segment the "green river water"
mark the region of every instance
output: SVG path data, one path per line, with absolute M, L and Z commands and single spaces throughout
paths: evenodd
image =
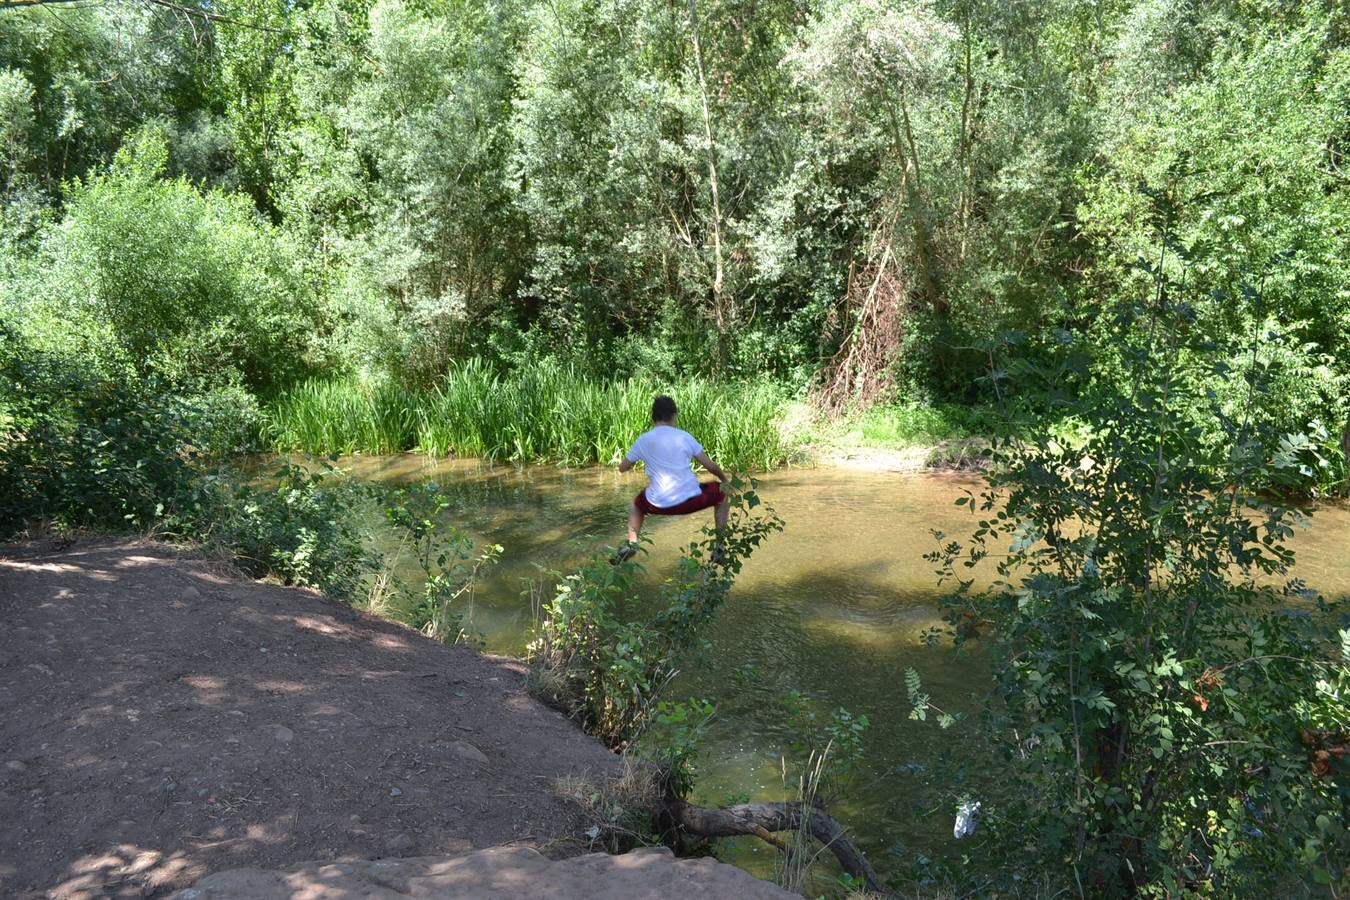
M 978 491 L 979 479 L 942 473 L 905 475 L 825 468 L 780 470 L 760 477 L 760 495 L 787 523 L 748 562 L 711 630 L 712 651 L 683 671 L 672 695 L 705 697 L 717 704 L 717 715 L 704 738 L 697 799 L 715 805 L 731 798 L 792 799 L 796 774 L 785 788 L 781 763 L 796 736 L 786 722 L 783 700 L 793 689 L 811 697 L 824 714 L 841 707 L 871 719 L 864 740 L 864 760 L 846 799 L 831 806 L 882 872 L 920 873 L 929 859 L 957 860 L 963 846 L 950 836 L 957 796 L 933 769 L 958 766 L 969 749 L 962 724 L 944 733 L 932 722 L 910 722 L 903 676 L 906 667 L 918 669 L 934 702 L 953 711 L 971 710 L 990 682 L 982 659 L 924 646 L 920 633 L 938 623 L 936 576 L 922 555 L 934 548 L 933 528 L 959 539 L 971 530 L 973 516 L 952 502 L 966 490 Z M 401 456 L 347 458 L 340 465 L 357 478 L 391 485 L 438 480 L 453 504 L 448 516 L 476 540 L 504 545 L 502 561 L 479 586 L 465 625 L 485 637 L 489 651 L 522 655 L 534 623 L 528 586 L 545 570 L 566 571 L 622 538 L 628 501 L 646 482 L 640 472 L 621 475 L 611 469 L 560 470 Z M 1292 542 L 1298 553 L 1297 574 L 1329 597 L 1350 596 L 1350 508 L 1324 508 Z M 676 519 L 647 519 L 654 546 L 643 562 L 653 589 L 673 571 L 680 551 L 711 518 L 710 513 Z M 728 842 L 719 855 L 761 875 L 770 873 L 773 851 L 755 839 Z

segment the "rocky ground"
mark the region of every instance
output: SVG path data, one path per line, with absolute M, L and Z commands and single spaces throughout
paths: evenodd
M 454 898 L 460 900 L 706 900 L 792 900 L 795 896 L 735 868 L 707 858 L 675 859 L 666 848 L 643 848 L 618 856 L 594 854 L 553 862 L 525 846 L 487 849 L 449 858 L 431 857 L 389 860 L 301 864 L 282 871 L 243 869 L 213 874 L 174 896 L 173 900 L 293 900 L 297 898 L 365 898 L 383 900 L 414 898 Z
M 52 552 L 36 545 L 0 548 L 0 896 L 147 896 L 187 886 L 206 873 L 243 867 L 275 870 L 306 861 L 438 856 L 510 843 L 562 858 L 587 850 L 580 810 L 553 792 L 559 776 L 579 774 L 598 779 L 613 771 L 617 759 L 559 715 L 525 695 L 521 664 L 437 644 L 397 625 L 349 609 L 310 592 L 244 581 L 157 543 L 98 540 Z

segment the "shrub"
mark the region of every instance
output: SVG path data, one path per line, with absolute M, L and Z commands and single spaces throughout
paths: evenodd
M 394 561 L 406 550 L 412 552 L 421 574 L 417 588 L 396 581 L 395 588 L 408 602 L 407 623 L 432 639 L 452 643 L 469 638 L 462 628 L 462 614 L 458 607 L 460 599 L 472 597 L 472 590 L 483 568 L 494 563 L 504 548 L 499 545 L 489 545 L 475 558 L 471 541 L 461 530 L 443 521 L 443 513 L 451 504 L 436 482 L 426 482 L 414 487 L 396 490 L 385 500 L 385 516 L 401 535 L 401 544 Z
M 13 324 L 0 319 L 0 538 L 52 528 L 148 528 L 193 482 L 191 439 L 194 423 L 191 407 L 168 393 L 162 383 L 120 368 L 101 373 L 84 367 L 80 361 L 37 349 Z
M 235 385 L 184 396 L 168 388 L 160 379 L 110 365 L 103 373 L 71 358 L 39 348 L 11 322 L 0 318 L 0 538 L 39 534 L 49 529 L 156 530 L 187 540 L 223 548 L 251 575 L 275 575 L 287 583 L 316 587 L 342 600 L 355 597 L 362 576 L 376 565 L 355 525 L 356 488 L 321 486 L 326 476 L 289 465 L 280 470 L 275 488 L 259 489 L 241 483 L 236 473 L 208 469 L 209 453 L 236 449 L 251 426 L 249 396 Z
M 956 501 L 982 513 L 970 545 L 950 543 L 931 557 L 958 587 L 946 610 L 958 644 L 988 629 L 1000 688 L 988 711 L 1001 778 L 989 800 L 994 870 L 1038 869 L 1098 896 L 1269 895 L 1307 877 L 1326 883 L 1346 877 L 1332 863 L 1347 851 L 1345 773 L 1318 766 L 1306 743 L 1345 745 L 1350 633 L 1331 634 L 1332 610 L 1296 580 L 1274 588 L 1294 559 L 1286 542 L 1304 511 L 1262 499 L 1251 486 L 1299 484 L 1318 448 L 1304 435 L 1268 439 L 1250 407 L 1235 417 L 1204 387 L 1212 374 L 1244 380 L 1251 395 L 1261 380 L 1259 353 L 1241 375 L 1213 365 L 1233 355 L 1199 329 L 1183 280 L 1155 267 L 1153 293 L 1108 310 L 1117 356 L 1093 364 L 1123 368 L 1122 392 L 1096 391 L 1073 404 L 1086 436 L 1070 444 L 1049 436 L 1003 446 L 985 496 Z M 990 590 L 975 591 L 956 565 L 972 566 L 995 559 L 999 579 Z M 1197 424 L 1196 409 L 1209 408 L 1209 422 Z
M 167 523 L 185 538 L 224 550 L 243 571 L 255 577 L 274 576 L 286 584 L 315 588 L 336 599 L 349 602 L 361 595 L 364 577 L 378 570 L 379 561 L 358 525 L 358 508 L 364 499 L 364 488 L 354 483 L 325 484 L 337 471 L 328 465 L 316 471 L 288 462 L 275 473 L 275 486 L 257 487 L 241 483 L 236 476 L 224 472 L 201 477 L 190 496 L 180 501 L 178 513 Z
M 149 129 L 127 142 L 108 171 L 71 186 L 63 222 L 47 230 L 43 250 L 24 289 L 27 303 L 52 305 L 60 315 L 87 315 L 106 322 L 137 371 L 180 383 L 233 370 L 254 391 L 267 392 L 311 372 L 315 337 L 321 330 L 317 304 L 301 273 L 298 253 L 283 234 L 262 220 L 243 196 L 201 192 L 186 181 L 161 178 L 168 160 L 163 136 Z
M 657 609 L 643 620 L 634 615 L 640 604 L 633 585 L 639 568 L 633 561 L 615 565 L 598 557 L 559 582 L 554 597 L 544 605 L 538 636 L 528 649 L 538 684 L 548 686 L 547 698 L 578 717 L 586 729 L 616 748 L 630 744 L 649 724 L 664 691 L 684 657 L 694 649 L 722 603 L 744 561 L 766 536 L 782 528 L 782 522 L 769 509 L 758 515 L 751 511 L 760 504 L 752 482 L 748 487 L 735 480 L 731 521 L 724 535 L 717 535 L 711 528 L 682 555 L 677 574 L 664 583 Z M 708 563 L 715 543 L 723 546 L 722 562 Z

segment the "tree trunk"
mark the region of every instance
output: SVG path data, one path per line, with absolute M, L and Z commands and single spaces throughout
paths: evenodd
M 718 368 L 723 371 L 727 364 L 730 317 L 724 292 L 724 264 L 723 259 L 719 179 L 716 164 L 714 139 L 709 99 L 701 48 L 700 31 L 696 0 L 687 0 L 690 29 L 700 93 L 707 165 L 712 209 L 712 231 L 714 266 L 714 275 L 711 287 L 713 311 L 718 341 Z
M 892 108 L 890 112 L 895 138 L 896 149 L 901 157 L 902 169 L 907 175 L 912 172 L 913 188 L 902 198 L 909 206 L 915 245 L 914 249 L 925 298 L 939 315 L 945 317 L 947 313 L 947 304 L 941 295 L 934 270 L 933 256 L 927 222 L 927 206 L 923 188 L 920 161 L 909 113 L 906 94 L 902 85 L 899 91 L 897 102 L 901 115 L 898 121 Z
M 863 879 L 869 891 L 885 895 L 890 892 L 865 857 L 845 836 L 844 828 L 821 808 L 797 802 L 767 803 L 751 803 L 719 808 L 698 807 L 677 799 L 671 799 L 666 802 L 665 813 L 671 823 L 681 831 L 703 837 L 726 837 L 746 835 L 764 836 L 776 832 L 805 830 L 830 851 L 849 875 Z

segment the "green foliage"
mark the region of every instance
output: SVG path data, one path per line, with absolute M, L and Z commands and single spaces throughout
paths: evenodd
M 266 438 L 278 449 L 296 449 L 311 453 L 342 454 L 355 452 L 390 453 L 411 449 L 417 445 L 419 394 L 384 381 L 368 384 L 355 380 L 331 381 L 311 380 L 295 386 L 283 394 L 268 408 Z
M 936 713 L 936 721 L 941 729 L 946 730 L 956 723 L 960 716 L 944 711 L 932 703 L 931 696 L 923 691 L 921 677 L 916 669 L 909 667 L 905 669 L 905 683 L 908 700 L 911 708 L 909 718 L 916 721 L 925 721 L 930 711 Z
M 632 743 L 649 725 L 660 698 L 686 656 L 700 647 L 705 633 L 748 555 L 770 534 L 781 529 L 782 523 L 769 509 L 751 512 L 761 505 L 753 484 L 732 480 L 731 522 L 723 535 L 706 528 L 703 539 L 691 543 L 679 563 L 678 572 L 663 583 L 656 608 L 644 619 L 634 585 L 641 568 L 632 561 L 616 565 L 599 556 L 559 582 L 554 597 L 543 606 L 543 619 L 529 653 L 552 700 L 575 714 L 587 730 L 616 748 Z M 710 561 L 715 545 L 721 548 L 720 562 Z
M 1275 587 L 1294 559 L 1286 543 L 1306 511 L 1262 498 L 1251 486 L 1298 484 L 1316 458 L 1316 444 L 1303 435 L 1264 439 L 1266 426 L 1250 403 L 1233 418 L 1206 384 L 1235 347 L 1215 345 L 1190 285 L 1190 271 L 1154 265 L 1150 292 L 1123 298 L 1106 309 L 1102 326 L 1119 355 L 1094 361 L 1079 374 L 1113 386 L 1084 395 L 1071 408 L 1088 435 L 1070 445 L 1048 436 L 1000 447 L 1001 466 L 983 497 L 958 500 L 981 514 L 969 547 L 953 542 L 931 556 L 956 586 L 947 617 L 959 644 L 987 630 L 993 641 L 999 690 L 988 724 L 1005 775 L 990 802 L 993 835 L 983 851 L 1041 871 L 1067 871 L 1098 895 L 1266 894 L 1303 879 L 1302 857 L 1334 860 L 1346 850 L 1339 833 L 1319 826 L 1349 813 L 1343 779 L 1316 768 L 1299 736 L 1345 714 L 1332 705 L 1346 676 L 1344 649 L 1328 628 L 1336 611 L 1295 581 Z M 988 560 L 998 570 L 993 589 L 976 591 L 961 569 Z M 1261 380 L 1259 353 L 1244 370 L 1222 375 L 1244 382 L 1251 397 Z M 1164 230 L 1160 240 L 1188 260 L 1194 253 Z M 1208 408 L 1214 425 L 1195 424 L 1200 408 Z
M 1232 354 L 1212 360 L 1216 372 L 1202 380 L 1218 395 L 1225 417 L 1236 418 L 1239 410 L 1272 427 L 1271 434 L 1304 430 L 1314 419 L 1331 429 L 1318 443 L 1329 457 L 1347 416 L 1347 370 L 1343 350 L 1350 338 L 1350 222 L 1345 179 L 1336 176 L 1337 143 L 1344 139 L 1343 111 L 1350 94 L 1350 56 L 1334 42 L 1332 22 L 1308 5 L 1304 22 L 1292 29 L 1281 24 L 1256 28 L 1213 56 L 1204 77 L 1163 97 L 1135 120 L 1124 123 L 1111 168 L 1088 179 L 1079 218 L 1096 258 L 1084 302 L 1095 307 L 1105 298 L 1117 301 L 1141 289 L 1151 276 L 1136 260 L 1155 257 L 1150 238 L 1158 189 L 1168 194 L 1169 231 L 1186 250 L 1171 265 L 1185 265 L 1195 319 L 1192 327 Z M 1254 367 L 1262 374 L 1257 392 L 1225 373 Z M 1314 487 L 1329 489 L 1338 482 L 1330 466 L 1310 479 Z M 1109 328 L 1093 338 L 1109 354 Z M 1218 421 L 1202 410 L 1196 423 Z M 1235 341 L 1237 335 L 1258 335 L 1257 341 Z M 1211 428 L 1210 441 L 1224 438 Z
M 652 716 L 638 749 L 642 756 L 650 759 L 658 768 L 664 780 L 662 787 L 663 796 L 686 797 L 693 791 L 698 775 L 697 762 L 702 732 L 714 718 L 716 710 L 713 704 L 708 701 L 692 697 L 685 701 L 656 700 Z
M 912 401 L 897 403 L 878 404 L 859 410 L 846 410 L 837 420 L 825 417 L 811 423 L 803 437 L 804 441 L 886 448 L 903 448 L 913 446 L 927 446 L 947 441 L 956 441 L 999 434 L 1008 430 L 1007 415 L 992 407 L 974 407 L 955 404 L 937 404 Z
M 1088 335 L 1085 353 L 1115 354 L 1096 309 L 1138 288 L 1135 260 L 1149 240 L 1146 184 L 1173 186 L 1201 323 L 1217 343 L 1262 329 L 1266 384 L 1257 407 L 1285 431 L 1317 418 L 1328 433 L 1311 489 L 1329 490 L 1345 467 L 1334 440 L 1347 416 L 1347 288 L 1343 110 L 1350 85 L 1340 5 L 1133 0 L 1099 7 L 845 0 L 747 5 L 727 0 L 657 8 L 640 0 L 437 4 L 341 0 L 291 6 L 267 0 L 229 0 L 211 19 L 149 5 L 13 10 L 0 23 L 0 282 L 7 302 L 49 306 L 53 316 L 105 321 L 135 367 L 177 380 L 211 373 L 269 399 L 311 375 L 372 385 L 370 402 L 328 394 L 333 405 L 376 407 L 380 418 L 283 443 L 327 450 L 423 445 L 432 450 L 573 461 L 606 457 L 568 436 L 451 426 L 457 407 L 411 422 L 397 392 L 477 391 L 472 359 L 525 378 L 546 359 L 596 381 L 769 377 L 817 387 L 835 411 L 857 403 L 864 440 L 886 446 L 986 430 L 956 410 L 1017 400 L 1022 419 L 1056 418 L 1058 398 L 1009 372 L 1055 360 L 1061 333 Z M 1206 378 L 1231 412 L 1245 400 L 1230 378 Z M 1259 309 L 1240 290 L 1246 272 L 1266 272 Z M 871 417 L 871 402 L 896 407 Z
M 451 361 L 484 346 L 482 326 L 501 292 L 520 282 L 524 242 L 508 192 L 514 175 L 508 170 L 511 47 L 518 42 L 519 16 L 513 5 L 470 1 L 438 14 L 400 2 L 361 3 L 351 12 L 332 7 L 293 17 L 310 38 L 301 44 L 296 71 L 273 70 L 271 80 L 294 79 L 294 94 L 278 100 L 295 105 L 296 122 L 274 121 L 268 138 L 294 148 L 287 176 L 272 179 L 274 202 L 286 212 L 305 210 L 296 223 L 322 251 L 318 276 L 337 289 L 350 324 L 346 351 L 407 383 L 429 386 Z
M 21 331 L 0 318 L 0 537 L 80 529 L 157 531 L 225 550 L 249 574 L 275 576 L 287 583 L 315 587 L 343 600 L 351 600 L 375 563 L 354 523 L 354 489 L 323 486 L 325 475 L 287 464 L 277 475 L 276 487 L 261 489 L 242 484 L 237 474 L 209 468 L 212 451 L 236 451 L 242 434 L 255 426 L 248 418 L 247 395 L 232 387 L 190 395 L 127 369 L 98 372 L 84 359 L 67 358 L 32 346 Z
M 315 471 L 288 461 L 272 475 L 270 486 L 256 487 L 241 483 L 237 476 L 226 472 L 202 475 L 190 502 L 184 502 L 167 526 L 182 537 L 225 550 L 239 568 L 255 577 L 274 576 L 286 584 L 315 588 L 334 598 L 350 603 L 361 595 L 365 576 L 378 568 L 378 560 L 356 523 L 364 489 L 349 482 L 327 483 L 340 473 L 327 463 Z
M 0 349 L 0 498 L 0 532 L 7 537 L 26 531 L 39 533 L 47 527 L 65 530 L 81 527 L 145 529 L 164 513 L 164 507 L 190 480 L 190 466 L 177 430 L 186 418 L 181 404 L 155 386 L 127 374 L 91 380 L 63 366 L 48 366 L 44 359 L 18 358 Z
M 762 383 L 719 384 L 696 378 L 670 388 L 643 379 L 599 381 L 548 359 L 516 372 L 499 373 L 477 359 L 453 367 L 431 391 L 418 392 L 381 381 L 371 385 L 355 380 L 305 382 L 280 397 L 269 410 L 271 441 L 280 449 L 300 449 L 314 453 L 393 452 L 417 448 L 434 455 L 457 455 L 573 465 L 618 461 L 637 435 L 649 427 L 652 396 L 667 389 L 679 399 L 681 426 L 698 434 L 710 453 L 730 466 L 768 469 L 784 461 L 788 452 L 776 423 L 783 405 L 780 392 Z
M 443 513 L 451 504 L 435 482 L 425 482 L 414 487 L 395 491 L 385 502 L 385 517 L 402 534 L 405 547 L 412 552 L 421 573 L 421 588 L 415 591 L 401 584 L 399 590 L 411 595 L 407 623 L 433 639 L 451 643 L 468 639 L 462 627 L 462 612 L 456 608 L 459 600 L 472 597 L 472 589 L 483 568 L 495 562 L 504 548 L 492 544 L 476 557 L 472 553 L 473 545 L 467 536 L 457 528 L 443 521 Z
M 224 0 L 205 13 L 158 4 L 46 4 L 0 13 L 0 536 L 73 528 L 161 528 L 235 547 L 244 567 L 353 598 L 371 562 L 346 517 L 361 495 L 290 468 L 273 488 L 246 488 L 205 468 L 206 458 L 266 445 L 322 453 L 422 451 L 574 465 L 613 462 L 645 426 L 652 393 L 675 393 L 686 425 L 727 465 L 768 469 L 789 457 L 778 429 L 789 390 L 852 412 L 822 438 L 894 446 L 947 441 L 934 458 L 959 463 L 983 452 L 970 435 L 1035 437 L 1006 445 L 983 541 L 1011 540 L 1009 584 L 951 610 L 961 640 L 989 630 L 1006 649 L 997 746 L 1006 752 L 1008 814 L 990 818 L 1010 847 L 1028 843 L 1007 821 L 1033 822 L 1036 863 L 1100 887 L 1158 892 L 1268 890 L 1291 864 L 1340 891 L 1344 808 L 1298 755 L 1344 747 L 1345 670 L 1312 605 L 1275 591 L 1291 512 L 1267 502 L 1343 487 L 1348 467 L 1339 439 L 1350 415 L 1350 223 L 1345 164 L 1350 68 L 1344 3 L 1195 0 L 999 4 L 928 0 L 486 2 Z M 584 719 L 618 744 L 648 725 L 671 660 L 695 645 L 724 578 L 690 562 L 646 621 L 631 609 L 632 570 L 591 566 L 560 588 L 542 641 Z M 392 516 L 423 576 L 403 591 L 416 625 L 448 638 L 480 564 L 430 492 L 396 497 Z M 682 771 L 696 711 L 661 706 Z M 949 721 L 917 680 L 906 685 L 914 718 Z
M 51 341 L 55 327 L 34 335 L 32 325 L 4 316 L 0 309 L 0 536 L 53 529 L 149 529 L 171 513 L 195 490 L 203 457 L 216 452 L 236 450 L 253 427 L 251 398 L 234 388 L 173 387 L 154 376 L 142 376 L 103 355 L 97 334 L 82 333 Z
M 315 360 L 308 354 L 318 321 L 310 292 L 298 273 L 295 248 L 238 197 L 215 193 L 203 194 L 184 181 L 161 179 L 168 149 L 160 135 L 147 130 L 120 151 L 111 169 L 71 187 L 63 223 L 48 234 L 35 285 L 26 285 L 38 303 L 54 304 L 59 312 L 106 320 L 116 341 L 139 371 L 179 381 L 234 371 L 255 393 L 286 383 L 305 373 Z
M 12 73 L 0 79 L 0 108 L 6 109 L 9 143 L 0 153 L 8 153 L 9 182 L 0 181 L 0 200 L 9 201 L 8 193 L 20 189 L 48 198 L 59 198 L 65 185 L 104 167 L 127 136 L 151 120 L 161 120 L 186 138 L 214 118 L 209 103 L 209 71 L 200 66 L 205 57 L 200 20 L 192 21 L 175 10 L 144 4 L 118 4 L 85 7 L 8 9 L 0 21 L 0 72 Z M 219 171 L 182 171 L 195 179 L 210 178 Z
M 793 763 L 805 775 L 815 767 L 814 788 L 818 797 L 826 803 L 839 799 L 849 791 L 864 759 L 863 736 L 872 723 L 864 713 L 856 715 L 841 707 L 825 715 L 818 700 L 793 688 L 782 700 L 786 722 L 792 734 L 790 745 L 793 755 Z

